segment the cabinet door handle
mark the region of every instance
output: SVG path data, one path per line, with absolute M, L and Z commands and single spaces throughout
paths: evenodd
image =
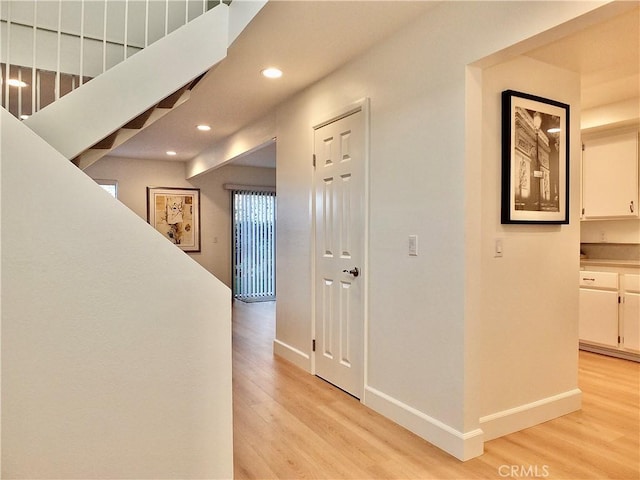
M 633 199 L 630 203 L 630 207 L 629 205 L 630 211 L 632 213 L 634 213 L 634 203 Z
M 582 280 L 585 281 L 595 281 L 595 278 L 591 278 L 583 277 Z

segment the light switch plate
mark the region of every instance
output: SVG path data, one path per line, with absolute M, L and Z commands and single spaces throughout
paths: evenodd
M 408 252 L 409 256 L 417 256 L 418 254 L 418 236 L 416 235 L 409 235 L 409 245 Z

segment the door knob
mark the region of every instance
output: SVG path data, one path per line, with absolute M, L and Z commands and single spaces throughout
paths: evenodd
M 354 277 L 358 277 L 360 272 L 358 268 L 356 267 L 352 268 L 354 269 L 348 270 L 343 270 L 344 273 L 348 273 L 352 275 Z

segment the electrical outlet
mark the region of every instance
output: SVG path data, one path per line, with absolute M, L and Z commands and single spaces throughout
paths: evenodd
M 600 242 L 602 243 L 606 243 L 607 241 L 607 236 L 605 231 L 601 231 L 600 234 Z

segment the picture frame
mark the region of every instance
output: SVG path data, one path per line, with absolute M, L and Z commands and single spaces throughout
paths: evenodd
M 147 220 L 149 224 L 169 240 L 185 252 L 201 252 L 200 220 L 200 189 L 196 188 L 161 187 L 147 187 Z
M 502 174 L 501 197 L 501 224 L 569 224 L 569 171 L 570 105 L 553 100 L 512 90 L 504 90 L 502 94 Z

